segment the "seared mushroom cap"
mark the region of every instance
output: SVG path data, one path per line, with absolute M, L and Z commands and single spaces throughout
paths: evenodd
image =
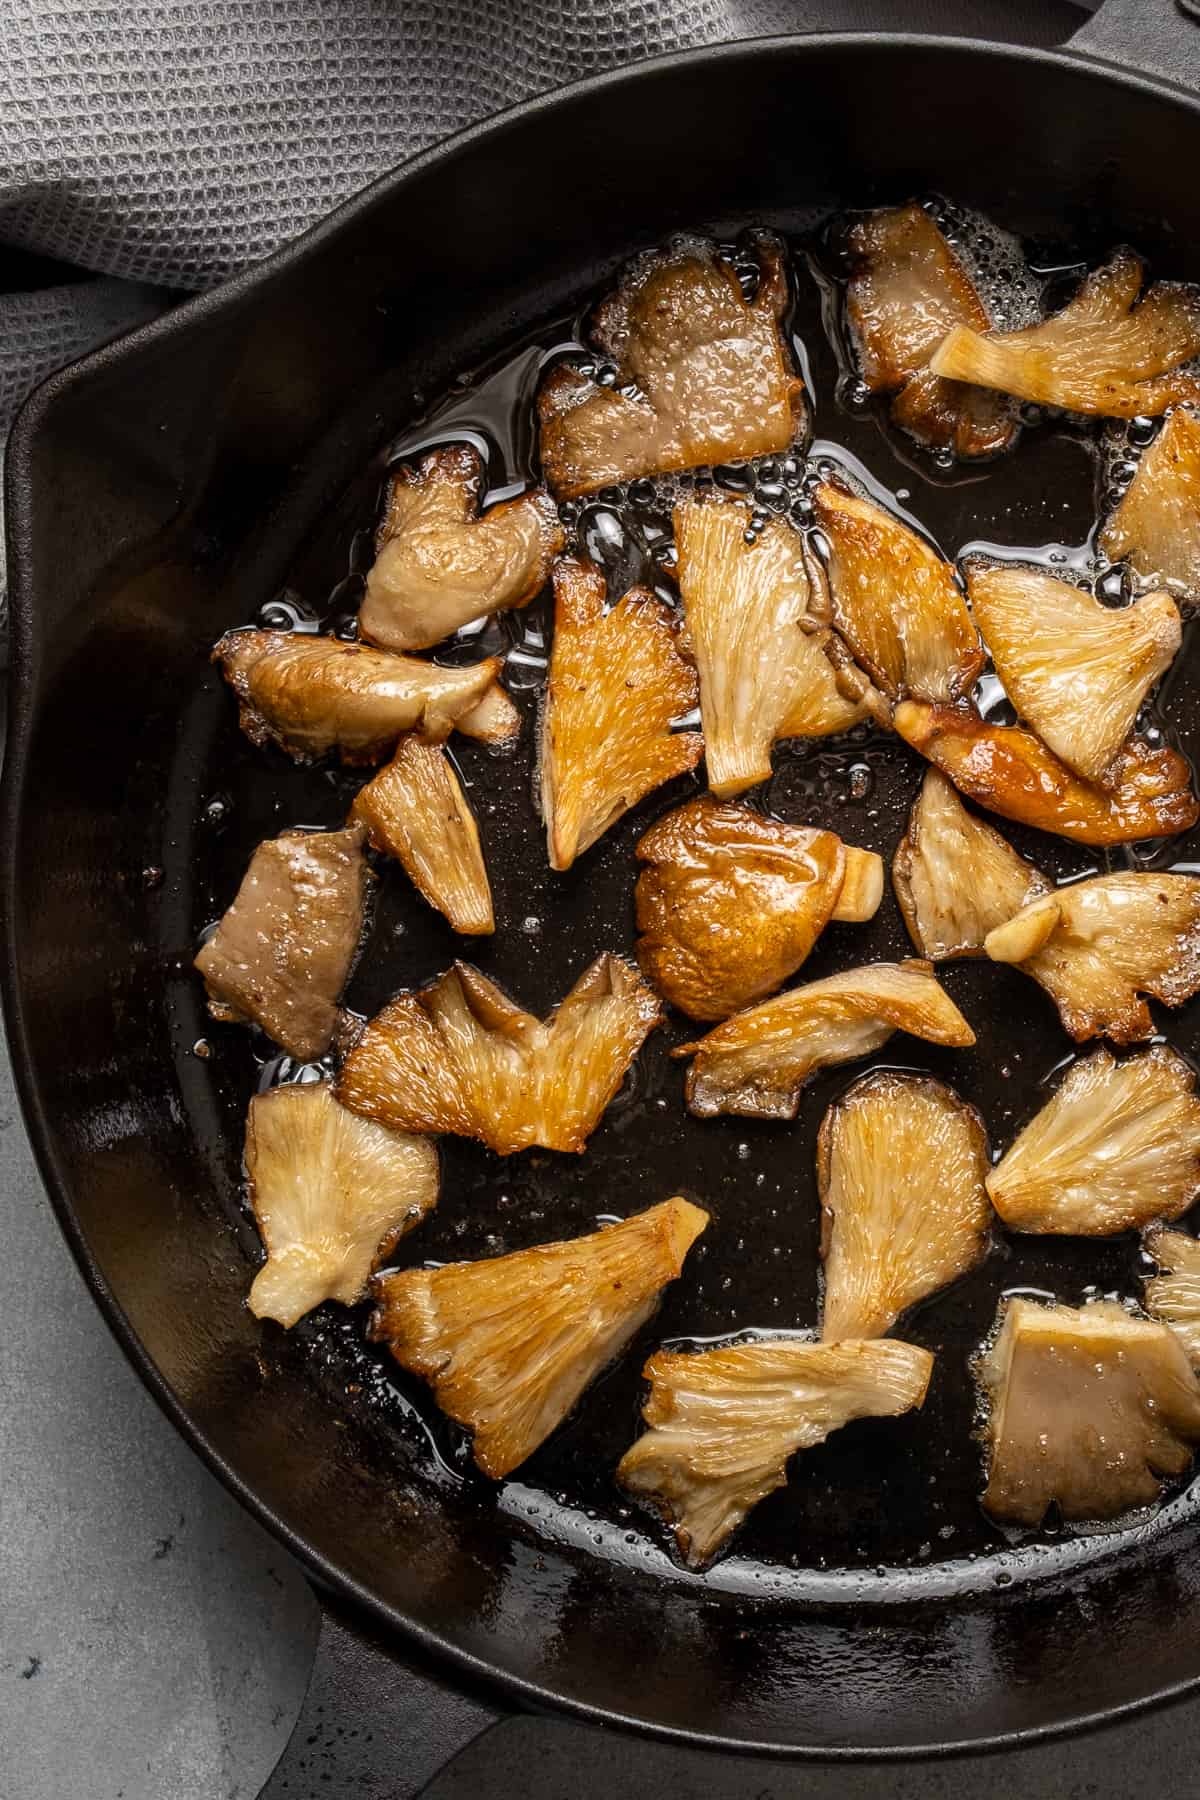
M 785 1483 L 787 1461 L 795 1452 L 812 1448 L 854 1418 L 897 1416 L 923 1404 L 934 1360 L 926 1350 L 893 1341 L 822 1343 L 780 1337 L 692 1353 L 655 1352 L 642 1371 L 652 1388 L 642 1413 L 649 1429 L 630 1446 L 618 1468 L 617 1479 L 627 1490 L 649 1499 L 673 1526 L 678 1549 L 693 1569 L 707 1564 L 758 1502 Z
M 1144 450 L 1132 482 L 1101 533 L 1098 548 L 1113 562 L 1125 560 L 1144 582 L 1165 586 L 1190 606 L 1200 605 L 1200 416 L 1182 408 L 1169 414 L 1157 438 Z
M 883 509 L 828 480 L 814 490 L 814 518 L 828 545 L 828 582 L 833 625 L 881 692 L 893 702 L 908 693 L 922 700 L 952 702 L 969 693 L 986 660 L 953 569 L 931 545 Z
M 821 1253 L 824 1266 L 823 1338 L 827 1341 L 883 1336 L 907 1309 L 958 1278 L 985 1257 L 992 1214 L 984 1182 L 989 1168 L 986 1132 L 978 1113 L 949 1088 L 931 1078 L 881 1071 L 860 1079 L 827 1111 L 818 1136 L 817 1171 L 822 1213 Z
M 989 1475 L 982 1506 L 995 1518 L 1026 1527 L 1038 1527 L 1052 1503 L 1067 1521 L 1106 1521 L 1159 1500 L 1162 1478 L 1183 1474 L 1200 1439 L 1200 1388 L 1180 1344 L 1164 1325 L 1133 1317 L 1116 1303 L 1100 1302 L 1078 1310 L 1015 1298 L 1006 1302 L 1001 1333 L 980 1363 L 981 1388 L 988 1404 Z
M 1159 414 L 1176 403 L 1200 398 L 1200 379 L 1179 367 L 1200 353 L 1200 296 L 1194 288 L 1156 282 L 1139 302 L 1145 269 L 1134 253 L 1122 249 L 1106 266 L 1088 276 L 1069 306 L 1033 328 L 984 336 L 961 323 L 952 327 L 929 363 L 935 375 L 975 384 L 1033 402 L 1085 414 L 1127 418 Z
M 391 762 L 357 793 L 350 816 L 365 827 L 373 847 L 397 858 L 425 900 L 444 914 L 455 930 L 468 935 L 491 934 L 495 928 L 490 886 L 474 814 L 444 748 L 406 735 Z
M 794 1119 L 804 1084 L 820 1069 L 871 1054 L 899 1028 L 936 1043 L 966 1047 L 976 1042 L 974 1032 L 934 977 L 930 963 L 912 960 L 899 963 L 876 963 L 807 984 L 732 1017 L 701 1040 L 678 1047 L 672 1055 L 694 1057 L 686 1081 L 687 1105 L 699 1117 L 731 1113 L 749 1117 Z
M 779 325 L 789 299 L 782 249 L 776 239 L 761 233 L 756 241 L 760 275 L 755 301 L 746 302 L 736 272 L 708 240 L 688 239 L 639 259 L 594 316 L 590 335 L 601 353 L 616 363 L 618 385 L 604 387 L 569 364 L 558 364 L 543 382 L 538 398 L 541 461 L 551 488 L 559 498 L 572 498 L 637 477 L 748 458 L 789 448 L 804 419 L 804 387 L 792 372 Z
M 503 1156 L 533 1146 L 580 1152 L 613 1096 L 644 1039 L 662 1017 L 657 998 L 623 959 L 606 953 L 597 958 L 547 1020 L 539 1022 L 471 966 L 459 962 L 425 989 L 401 995 L 371 1020 L 346 1059 L 337 1086 L 338 1097 L 353 1110 L 401 1130 L 450 1133 L 476 1138 Z
M 1028 901 L 1050 891 L 1050 881 L 1008 844 L 998 831 L 966 810 L 951 783 L 935 767 L 927 770 L 904 837 L 893 856 L 892 877 L 896 897 L 910 935 L 919 954 L 933 961 L 982 955 L 988 931 L 1006 922 Z
M 1156 1028 L 1142 993 L 1176 1007 L 1200 990 L 1200 877 L 1142 871 L 1100 876 L 1047 893 L 989 932 L 984 948 L 993 961 L 1015 963 L 1045 988 L 1057 1004 L 1064 1028 L 1078 1041 L 1102 1035 L 1122 1044 L 1150 1037 Z
M 1103 1236 L 1179 1218 L 1200 1194 L 1200 1104 L 1191 1067 L 1164 1044 L 1118 1062 L 1103 1047 L 1073 1064 L 1048 1102 L 1026 1126 L 987 1178 L 988 1194 L 1007 1227 L 1020 1232 Z
M 700 797 L 686 803 L 657 822 L 637 844 L 637 857 L 646 865 L 637 882 L 638 959 L 644 974 L 664 998 L 696 1019 L 721 1019 L 772 992 L 804 962 L 843 894 L 848 853 L 832 832 L 785 824 L 741 806 Z M 860 851 L 855 862 L 859 917 L 872 917 L 882 892 L 881 859 Z M 877 873 L 873 884 L 865 864 Z
M 484 728 L 470 733 L 491 740 L 511 734 L 511 714 L 503 723 L 486 711 L 501 668 L 496 657 L 468 667 L 446 667 L 311 633 L 236 629 L 217 643 L 212 655 L 239 698 L 241 727 L 254 744 L 276 743 L 294 756 L 318 756 L 336 748 L 346 763 L 373 763 L 385 758 L 405 731 L 418 730 L 429 739 L 445 738 L 454 726 L 466 730 L 473 711 L 484 712 Z
M 247 1116 L 245 1154 L 249 1196 L 268 1257 L 251 1286 L 248 1304 L 255 1316 L 273 1318 L 288 1327 L 326 1299 L 350 1305 L 363 1298 L 371 1271 L 436 1204 L 438 1189 L 438 1153 L 427 1138 L 397 1132 L 353 1114 L 338 1104 L 326 1082 L 282 1085 L 252 1099 Z
M 678 623 L 668 606 L 646 588 L 633 588 L 606 613 L 606 580 L 593 564 L 573 558 L 559 560 L 554 569 L 555 626 L 540 738 L 540 790 L 551 868 L 565 871 L 619 818 L 656 787 L 694 768 L 704 751 L 699 733 L 671 731 L 671 723 L 695 707 L 699 692 L 695 668 L 680 655 Z
M 849 729 L 866 715 L 862 703 L 843 697 L 825 649 L 833 634 L 808 616 L 812 591 L 803 540 L 791 526 L 774 519 L 747 541 L 751 510 L 739 501 L 688 499 L 674 509 L 679 583 L 690 642 L 699 670 L 701 708 L 709 786 L 725 799 L 771 776 L 771 747 L 778 738 L 827 735 Z
M 1158 1266 L 1158 1273 L 1147 1281 L 1144 1290 L 1144 1305 L 1150 1315 L 1170 1327 L 1180 1341 L 1193 1365 L 1200 1364 L 1200 1241 L 1183 1233 L 1155 1229 L 1145 1237 L 1144 1248 Z
M 330 1047 L 338 1017 L 337 1003 L 361 943 L 367 894 L 373 880 L 363 854 L 364 828 L 354 825 L 336 832 L 293 830 L 258 845 L 233 903 L 196 957 L 194 964 L 205 980 L 211 1014 L 217 1019 L 256 1023 L 293 1058 L 310 1062 Z
M 365 639 L 393 651 L 420 650 L 438 643 L 461 627 L 496 612 L 526 606 L 547 581 L 554 556 L 562 549 L 564 539 L 554 503 L 544 491 L 535 489 L 478 513 L 484 467 L 477 452 L 466 443 L 435 448 L 416 468 L 406 465 L 392 475 L 386 512 L 378 534 L 376 559 L 368 575 L 358 623 Z
M 596 1375 L 623 1350 L 652 1312 L 661 1290 L 680 1273 L 687 1253 L 708 1222 L 708 1213 L 678 1196 L 594 1234 L 485 1260 L 403 1271 L 377 1278 L 378 1305 L 371 1322 L 371 1337 L 386 1342 L 399 1364 L 431 1381 L 439 1408 L 474 1434 L 474 1459 L 485 1474 L 499 1480 L 523 1462 L 558 1426 Z
M 1042 571 L 1013 565 L 987 565 L 972 560 L 967 569 L 968 589 L 976 620 L 992 654 L 996 671 L 1019 715 L 1058 758 L 1083 779 L 1109 788 L 1119 782 L 1124 748 L 1146 694 L 1171 663 L 1181 643 L 1181 624 L 1177 606 L 1166 592 L 1146 594 L 1125 608 L 1108 607 L 1086 591 Z
M 986 333 L 992 321 L 968 272 L 934 220 L 922 207 L 914 203 L 871 213 L 853 224 L 846 244 L 855 262 L 846 297 L 847 314 L 864 382 L 872 392 L 893 392 L 892 419 L 921 443 L 971 459 L 995 454 L 1009 447 L 1018 430 L 1011 403 L 1001 395 L 936 376 L 927 368 L 932 356 L 955 323 Z
M 967 798 L 1009 819 L 1086 844 L 1105 846 L 1186 832 L 1200 819 L 1200 805 L 1192 789 L 1191 772 L 1186 760 L 1170 747 L 1153 747 L 1139 738 L 1128 739 L 1114 787 L 1108 791 L 1078 778 L 1033 733 L 1018 727 L 991 724 L 964 707 L 935 706 L 906 700 L 895 709 L 894 726 L 903 739 L 941 770 Z

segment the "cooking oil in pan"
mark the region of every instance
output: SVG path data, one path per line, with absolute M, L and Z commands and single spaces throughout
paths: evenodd
M 819 1322 L 818 1210 L 813 1172 L 816 1131 L 829 1101 L 872 1064 L 825 1072 L 809 1086 L 795 1124 L 689 1117 L 671 1048 L 696 1034 L 677 1016 L 652 1036 L 581 1158 L 535 1150 L 504 1160 L 468 1140 L 442 1139 L 439 1207 L 399 1249 L 401 1264 L 474 1258 L 576 1235 L 680 1191 L 708 1208 L 712 1220 L 654 1318 L 554 1436 L 498 1492 L 472 1466 L 467 1439 L 364 1333 L 365 1312 L 325 1308 L 295 1329 L 332 1404 L 355 1418 L 372 1455 L 410 1477 L 469 1492 L 535 1539 L 552 1538 L 683 1581 L 662 1528 L 615 1489 L 613 1469 L 640 1426 L 641 1362 L 659 1342 L 707 1344 L 735 1335 L 810 1332 Z M 1010 1237 L 997 1229 L 995 1251 L 980 1268 L 903 1320 L 899 1333 L 936 1352 L 934 1380 L 921 1413 L 853 1424 L 798 1460 L 788 1485 L 758 1507 L 729 1554 L 705 1579 L 715 1586 L 836 1600 L 985 1587 L 1108 1552 L 1113 1539 L 1070 1538 L 1052 1528 L 1014 1544 L 979 1511 L 982 1467 L 969 1359 L 992 1328 L 1002 1292 L 1035 1291 L 1078 1305 L 1093 1290 L 1137 1296 L 1143 1268 L 1132 1237 L 1094 1242 Z M 602 566 L 614 597 L 638 582 L 676 602 L 670 507 L 680 494 L 712 486 L 747 500 L 754 530 L 779 517 L 807 529 L 813 481 L 834 472 L 899 515 L 953 558 L 965 549 L 1039 564 L 1118 603 L 1129 597 L 1095 553 L 1094 525 L 1155 431 L 1145 420 L 1112 431 L 1032 414 L 1015 451 L 987 466 L 943 466 L 894 433 L 881 406 L 861 392 L 836 326 L 838 269 L 826 235 L 792 249 L 794 305 L 787 323 L 809 382 L 810 439 L 788 454 L 608 490 L 563 509 L 572 544 Z M 461 633 L 436 654 L 467 659 L 503 650 L 507 684 L 525 715 L 521 744 L 508 754 L 456 739 L 453 754 L 478 816 L 497 908 L 497 935 L 464 946 L 392 865 L 382 867 L 371 932 L 346 1004 L 367 1017 L 399 989 L 426 983 L 464 953 L 533 1012 L 546 1013 L 601 950 L 632 951 L 636 841 L 653 820 L 702 787 L 692 776 L 654 793 L 563 876 L 549 871 L 533 796 L 534 723 L 550 650 L 552 608 L 544 595 L 526 609 Z M 353 610 L 371 554 L 373 509 L 387 464 L 465 437 L 484 457 L 488 501 L 510 495 L 537 478 L 533 400 L 543 369 L 563 354 L 590 365 L 585 314 L 552 323 L 455 387 L 427 416 L 400 431 L 377 465 L 351 534 L 337 508 L 305 548 L 295 586 L 260 615 L 274 628 L 353 630 Z M 1045 1098 L 1045 1081 L 1071 1057 L 1049 1000 L 1014 968 L 959 962 L 938 973 L 980 1035 L 975 1052 L 912 1044 L 876 1063 L 932 1071 L 980 1109 L 998 1155 Z M 231 801 L 221 833 L 196 829 L 204 859 L 193 928 L 209 925 L 229 901 L 255 843 L 293 823 L 340 825 L 362 774 L 300 766 L 245 744 L 225 695 L 216 695 L 208 787 Z M 828 827 L 890 859 L 921 780 L 921 765 L 895 738 L 864 725 L 834 743 L 779 745 L 772 780 L 748 799 L 783 819 Z M 198 995 L 188 990 L 196 1023 L 214 1047 L 202 1070 L 225 1120 L 229 1145 L 240 1146 L 246 1102 L 256 1087 L 324 1072 L 254 1049 L 250 1034 L 203 1022 Z M 1030 276 L 1009 238 L 945 205 L 940 214 L 1005 325 L 1028 323 L 1054 270 Z M 891 893 L 869 925 L 829 927 L 800 979 L 912 952 Z M 1185 698 L 1195 656 L 1190 641 L 1146 722 L 1192 754 L 1198 725 Z M 1098 858 L 1084 848 L 1005 825 L 1005 835 L 1059 880 L 1094 872 Z M 1200 868 L 1200 832 L 1122 855 Z M 1200 1041 L 1190 1011 L 1163 1016 L 1170 1042 L 1195 1057 Z M 1007 722 L 1012 711 L 991 671 L 978 689 L 987 716 Z M 1168 1528 L 1187 1495 L 1131 1528 L 1140 1534 Z

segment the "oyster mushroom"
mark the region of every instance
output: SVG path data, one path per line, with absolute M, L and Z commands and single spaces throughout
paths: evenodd
M 1169 1326 L 1179 1340 L 1193 1365 L 1200 1364 L 1200 1241 L 1182 1233 L 1157 1229 L 1146 1236 L 1144 1248 L 1158 1266 L 1158 1273 L 1147 1281 L 1144 1290 L 1144 1306 L 1151 1316 Z
M 491 892 L 475 817 L 444 748 L 406 735 L 391 762 L 357 793 L 350 816 L 366 828 L 371 846 L 396 858 L 424 898 L 445 916 L 457 932 L 469 935 L 491 934 L 495 928 Z
M 338 1018 L 337 1001 L 347 980 L 362 937 L 366 902 L 373 880 L 363 854 L 364 828 L 356 824 L 336 832 L 293 830 L 258 845 L 234 901 L 193 962 L 204 979 L 211 1016 L 226 1021 L 256 1023 L 291 1056 L 307 1063 L 329 1050 Z
M 1078 1041 L 1102 1035 L 1124 1044 L 1152 1036 L 1155 1027 L 1143 993 L 1176 1007 L 1200 990 L 1200 879 L 1191 875 L 1124 871 L 1083 881 L 1043 895 L 988 933 L 984 947 L 992 961 L 1015 963 L 1044 987 L 1057 1004 L 1064 1028 Z
M 969 693 L 986 660 L 953 569 L 933 547 L 885 510 L 828 480 L 820 484 L 813 495 L 814 516 L 828 546 L 828 582 L 832 624 L 877 688 L 892 702 L 909 693 L 923 700 L 952 702 Z
M 397 1362 L 431 1382 L 440 1409 L 473 1432 L 475 1461 L 485 1474 L 499 1480 L 525 1461 L 562 1421 L 597 1374 L 620 1353 L 650 1316 L 662 1289 L 679 1275 L 689 1249 L 708 1223 L 708 1213 L 677 1196 L 619 1223 L 575 1240 L 547 1244 L 491 1259 L 395 1273 L 377 1278 L 378 1305 L 371 1322 L 371 1337 L 386 1342 Z
M 692 1113 L 706 1118 L 723 1112 L 758 1118 L 794 1119 L 804 1084 L 822 1068 L 862 1058 L 882 1046 L 898 1028 L 935 1043 L 964 1047 L 975 1043 L 973 1030 L 936 980 L 928 962 L 912 960 L 900 963 L 876 963 L 807 984 L 732 1017 L 702 1039 L 677 1048 L 672 1055 L 693 1057 L 686 1084 L 686 1101 Z
M 1156 282 L 1139 301 L 1145 271 L 1139 258 L 1128 250 L 1119 250 L 1107 265 L 1089 275 L 1068 307 L 1036 326 L 1013 332 L 983 335 L 966 324 L 954 324 L 930 360 L 932 373 L 948 379 L 969 382 L 1025 400 L 1085 414 L 1127 418 L 1159 414 L 1178 402 L 1200 398 L 1200 379 L 1180 367 L 1200 353 L 1200 294 L 1190 287 Z
M 1050 891 L 1051 883 L 1032 864 L 1018 854 L 996 830 L 967 811 L 950 782 L 934 768 L 928 769 L 910 816 L 907 833 L 895 852 L 892 868 L 893 887 L 909 933 L 920 955 L 933 961 L 983 955 L 987 933 L 1011 918 L 1026 902 Z
M 540 742 L 540 790 L 551 868 L 565 871 L 619 818 L 656 787 L 694 768 L 704 751 L 698 732 L 671 732 L 671 722 L 696 706 L 698 691 L 695 669 L 680 655 L 678 625 L 669 607 L 646 588 L 633 588 L 606 613 L 606 582 L 595 565 L 573 558 L 559 560 L 554 569 L 555 624 Z
M 438 1154 L 427 1138 L 392 1131 L 340 1107 L 325 1082 L 280 1086 L 252 1098 L 247 1117 L 245 1156 L 249 1196 L 268 1257 L 252 1284 L 248 1304 L 255 1316 L 272 1318 L 287 1327 L 327 1299 L 350 1305 L 364 1297 L 371 1270 L 437 1204 Z
M 824 1267 L 823 1340 L 834 1341 L 883 1336 L 906 1309 L 951 1283 L 984 1258 L 992 1215 L 984 1180 L 989 1168 L 986 1132 L 978 1113 L 949 1088 L 931 1078 L 881 1071 L 860 1079 L 827 1111 L 818 1136 L 817 1173 L 822 1212 L 821 1254 Z
M 419 650 L 436 644 L 463 626 L 496 612 L 526 606 L 547 581 L 554 556 L 563 548 L 563 534 L 554 502 L 538 488 L 479 512 L 484 469 L 478 453 L 466 443 L 436 448 L 415 467 L 403 466 L 391 477 L 387 507 L 377 538 L 375 561 L 368 575 L 358 623 L 364 639 L 393 651 Z
M 476 1138 L 503 1156 L 533 1146 L 580 1153 L 646 1037 L 662 1017 L 657 998 L 623 959 L 604 953 L 593 962 L 546 1021 L 538 1021 L 474 968 L 459 962 L 426 988 L 399 996 L 371 1020 L 344 1062 L 337 1089 L 338 1099 L 356 1111 L 399 1130 L 448 1133 Z
M 853 1419 L 897 1416 L 923 1404 L 934 1360 L 926 1350 L 898 1341 L 819 1343 L 793 1338 L 764 1339 L 694 1353 L 656 1352 L 643 1368 L 652 1390 L 642 1412 L 648 1428 L 623 1456 L 616 1475 L 625 1490 L 650 1500 L 673 1527 L 679 1551 L 693 1569 L 707 1564 L 761 1499 L 785 1484 L 787 1460 L 796 1452 L 812 1448 Z
M 1192 1069 L 1173 1051 L 1163 1044 L 1118 1062 L 1103 1047 L 1071 1065 L 1054 1095 L 1024 1128 L 986 1180 L 994 1209 L 1011 1230 L 1027 1233 L 1105 1236 L 1181 1217 L 1200 1193 L 1200 1105 Z
M 1200 415 L 1181 408 L 1169 414 L 1158 436 L 1142 454 L 1133 480 L 1099 537 L 1099 550 L 1113 562 L 1125 560 L 1142 581 L 1164 586 L 1192 607 L 1200 603 Z
M 1013 1298 L 1006 1303 L 1001 1331 L 979 1364 L 981 1388 L 988 1407 L 989 1471 L 982 1505 L 995 1519 L 1036 1528 L 1054 1503 L 1066 1521 L 1106 1521 L 1159 1500 L 1163 1479 L 1184 1473 L 1200 1438 L 1200 1388 L 1180 1344 L 1166 1326 L 1132 1316 L 1116 1303 L 1098 1302 L 1079 1310 Z
M 1017 428 L 1011 404 L 1001 395 L 937 377 L 927 367 L 933 354 L 953 325 L 962 324 L 978 332 L 987 332 L 992 322 L 973 280 L 935 222 L 923 208 L 915 203 L 871 213 L 855 222 L 846 236 L 854 267 L 846 292 L 847 316 L 864 382 L 870 391 L 894 394 L 890 412 L 895 423 L 923 444 L 969 459 L 996 454 L 1012 445 Z
M 254 744 L 276 743 L 293 756 L 312 757 L 336 749 L 347 764 L 382 761 L 405 731 L 417 730 L 430 739 L 444 738 L 456 725 L 465 731 L 474 714 L 481 722 L 472 733 L 490 742 L 511 735 L 514 728 L 511 702 L 496 704 L 500 659 L 491 658 L 469 667 L 446 667 L 311 633 L 236 629 L 221 639 L 212 653 L 239 699 L 241 727 Z
M 720 798 L 730 797 L 771 776 L 771 747 L 778 738 L 826 735 L 847 730 L 867 715 L 863 703 L 843 697 L 825 649 L 833 633 L 808 616 L 812 590 L 802 538 L 791 526 L 774 519 L 746 541 L 751 512 L 741 501 L 691 499 L 681 502 L 673 511 L 679 582 L 688 633 L 699 671 L 701 709 L 709 786 Z
M 566 362 L 554 367 L 538 394 L 541 462 L 551 489 L 562 500 L 638 477 L 749 458 L 789 448 L 804 420 L 804 387 L 792 371 L 779 324 L 789 302 L 783 250 L 775 238 L 759 233 L 756 242 L 759 279 L 755 301 L 746 302 L 736 272 L 709 241 L 686 238 L 636 261 L 617 290 L 595 312 L 589 334 L 598 351 L 617 365 L 617 384 L 605 387 Z
M 772 992 L 805 961 L 822 929 L 834 917 L 872 918 L 882 896 L 882 861 L 872 853 L 850 848 L 831 832 L 785 824 L 741 806 L 703 797 L 687 802 L 657 822 L 637 844 L 637 857 L 646 865 L 637 882 L 638 961 L 645 976 L 665 999 L 697 1019 L 721 1019 Z
M 1018 713 L 1057 757 L 1083 779 L 1109 788 L 1119 783 L 1125 744 L 1147 693 L 1172 662 L 1181 642 L 1181 620 L 1175 603 L 1166 592 L 1148 593 L 1125 608 L 1111 608 L 1076 586 L 1036 569 L 970 562 L 967 569 L 968 589 L 976 621 L 991 651 L 997 673 Z
M 1167 746 L 1155 748 L 1139 738 L 1128 739 L 1114 787 L 1106 790 L 1077 778 L 1034 734 L 1019 727 L 990 724 L 968 709 L 905 701 L 896 706 L 893 723 L 900 736 L 942 771 L 964 795 L 1003 817 L 1086 844 L 1105 846 L 1186 832 L 1200 819 L 1200 804 L 1192 790 L 1190 769 L 1183 757 Z

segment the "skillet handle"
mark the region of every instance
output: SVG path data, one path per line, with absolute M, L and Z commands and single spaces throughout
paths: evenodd
M 366 1626 L 332 1610 L 326 1599 L 316 1594 L 323 1616 L 307 1692 L 291 1735 L 277 1765 L 259 1795 L 259 1800 L 341 1800 L 341 1796 L 373 1796 L 388 1800 L 418 1792 L 475 1737 L 496 1723 L 502 1708 L 481 1689 L 471 1689 L 457 1673 L 453 1685 L 439 1679 L 427 1659 L 418 1673 L 393 1642 L 385 1644 Z
M 1167 80 L 1193 92 L 1200 91 L 1200 0 L 1103 0 L 1092 16 L 1063 46 L 1069 52 Z

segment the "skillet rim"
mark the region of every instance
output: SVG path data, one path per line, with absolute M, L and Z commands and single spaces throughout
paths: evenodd
M 61 398 L 94 373 L 112 368 L 145 345 L 166 343 L 196 321 L 218 314 L 303 265 L 309 254 L 335 239 L 342 228 L 430 168 L 532 119 L 545 118 L 578 99 L 669 75 L 674 69 L 737 59 L 756 64 L 775 51 L 898 54 L 947 51 L 995 60 L 1071 68 L 1107 83 L 1200 113 L 1200 95 L 1163 77 L 1135 71 L 1069 44 L 1052 49 L 945 34 L 859 30 L 761 35 L 657 55 L 535 94 L 435 142 L 379 176 L 269 256 L 48 376 L 26 399 L 14 420 L 5 454 L 4 490 L 9 580 L 10 656 L 7 680 L 7 727 L 0 783 L 0 1002 L 19 1103 L 37 1167 L 58 1224 L 104 1320 L 148 1391 L 187 1444 L 255 1519 L 284 1544 L 316 1586 L 318 1603 L 340 1602 L 430 1660 L 434 1669 L 461 1675 L 535 1712 L 548 1712 L 690 1748 L 786 1761 L 845 1763 L 917 1761 L 1031 1746 L 1130 1719 L 1152 1708 L 1180 1701 L 1200 1688 L 1198 1673 L 1116 1705 L 1034 1725 L 932 1744 L 802 1745 L 712 1733 L 663 1724 L 569 1695 L 502 1669 L 400 1611 L 341 1569 L 284 1520 L 217 1449 L 151 1358 L 91 1253 L 56 1153 L 54 1129 L 43 1106 L 28 1044 L 20 964 L 14 929 L 20 880 L 17 846 L 31 733 L 36 715 L 40 636 L 34 592 L 32 535 L 27 509 L 37 435 Z

